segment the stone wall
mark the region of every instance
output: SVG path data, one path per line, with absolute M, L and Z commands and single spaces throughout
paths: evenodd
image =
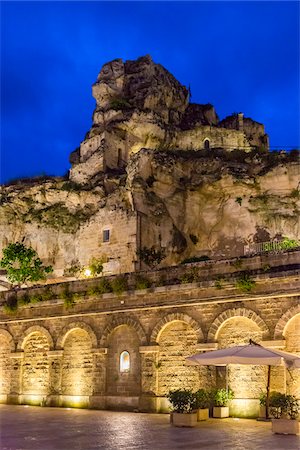
M 251 338 L 270 347 L 300 353 L 299 336 L 300 304 L 299 279 L 298 270 L 265 274 L 257 278 L 254 290 L 249 293 L 241 293 L 232 284 L 221 289 L 207 282 L 177 285 L 125 292 L 121 294 L 89 295 L 77 301 L 73 308 L 66 308 L 62 299 L 49 300 L 39 303 L 20 307 L 16 315 L 10 317 L 0 306 L 0 335 L 1 343 L 0 372 L 1 402 L 43 404 L 120 409 L 135 409 L 151 411 L 167 411 L 168 405 L 165 396 L 170 389 L 188 387 L 195 389 L 224 385 L 224 372 L 212 368 L 187 366 L 185 358 L 192 354 L 246 342 Z M 229 381 L 236 394 L 236 400 L 232 403 L 231 412 L 237 415 L 254 416 L 258 411 L 258 399 L 260 392 L 264 390 L 267 376 L 266 367 L 248 366 L 229 368 Z M 297 373 L 292 376 L 281 368 L 272 368 L 271 389 L 284 390 L 286 382 L 287 391 L 299 396 L 300 379 Z M 120 356 L 123 351 L 129 351 L 131 365 L 128 372 L 120 373 Z M 243 412 L 239 407 L 240 401 L 244 406 Z

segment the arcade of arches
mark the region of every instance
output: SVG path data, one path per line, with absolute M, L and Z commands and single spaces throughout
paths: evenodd
M 184 358 L 195 353 L 245 343 L 251 338 L 268 346 L 300 354 L 300 312 L 299 297 L 267 300 L 259 299 L 251 302 L 241 301 L 185 307 L 128 311 L 105 314 L 78 313 L 75 322 L 74 317 L 62 316 L 35 318 L 33 310 L 31 319 L 2 320 L 0 326 L 0 402 L 107 408 L 152 411 L 165 411 L 168 407 L 166 395 L 170 389 L 185 388 L 197 389 L 224 385 L 224 371 L 211 367 L 196 367 L 187 365 Z M 228 373 L 229 383 L 236 397 L 232 405 L 236 415 L 254 416 L 257 412 L 259 396 L 266 386 L 267 367 L 261 366 L 231 366 Z M 290 392 L 300 398 L 300 370 L 296 370 L 291 374 L 283 368 L 272 368 L 271 389 Z

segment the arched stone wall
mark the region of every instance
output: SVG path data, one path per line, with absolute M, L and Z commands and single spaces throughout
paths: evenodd
M 300 310 L 299 313 L 292 317 L 286 324 L 283 331 L 286 344 L 285 351 L 295 353 L 300 356 Z M 287 383 L 287 393 L 294 395 L 300 400 L 300 370 L 292 370 L 291 372 L 287 371 L 286 373 Z
M 228 309 L 220 314 L 214 321 L 210 327 L 208 334 L 208 342 L 213 342 L 217 340 L 219 331 L 226 321 L 232 318 L 237 317 L 242 317 L 247 318 L 256 324 L 261 331 L 264 339 L 266 339 L 269 335 L 269 330 L 266 324 L 254 311 L 244 308 L 236 308 L 232 309 Z
M 11 361 L 10 354 L 12 350 L 13 352 L 15 347 L 13 339 L 9 332 L 5 330 L 0 330 L 0 400 L 2 395 L 6 395 L 10 393 L 11 375 Z
M 230 365 L 228 368 L 228 379 L 229 385 L 235 393 L 235 398 L 259 398 L 261 391 L 265 390 L 267 371 L 267 366 L 237 365 Z M 218 348 L 225 348 L 238 345 L 248 344 L 250 338 L 257 342 L 262 341 L 263 333 L 258 324 L 247 317 L 241 317 L 235 316 L 225 321 L 218 331 Z M 221 368 L 217 370 L 217 383 L 219 387 L 226 387 L 226 373 L 225 369 Z
M 33 333 L 39 333 L 43 335 L 46 339 L 48 343 L 50 351 L 54 348 L 54 345 L 52 337 L 48 330 L 44 327 L 36 325 L 36 326 L 29 327 L 29 328 L 24 331 L 18 342 L 17 346 L 17 350 L 21 351 L 22 350 L 23 350 L 26 343 L 27 338 Z
M 126 317 L 119 317 L 110 321 L 108 325 L 106 327 L 104 331 L 100 340 L 100 346 L 102 347 L 106 347 L 108 342 L 108 338 L 111 333 L 115 329 L 119 326 L 123 325 L 127 325 L 135 330 L 139 339 L 140 343 L 140 345 L 145 345 L 147 344 L 147 340 L 145 332 L 143 328 L 140 323 L 136 320 L 132 318 L 128 317 L 124 316 Z
M 83 330 L 87 332 L 90 338 L 92 345 L 93 349 L 97 347 L 97 338 L 92 328 L 87 324 L 83 322 L 72 322 L 63 328 L 62 332 L 57 340 L 56 347 L 57 349 L 61 349 L 64 347 L 65 341 L 69 333 L 75 330 L 75 329 L 79 329 Z
M 285 333 L 285 329 L 287 326 L 290 320 L 295 316 L 300 313 L 300 304 L 298 304 L 298 305 L 292 308 L 291 308 L 287 311 L 283 315 L 279 320 L 275 328 L 274 337 L 276 339 L 282 339 Z
M 93 344 L 90 332 L 78 326 L 66 332 L 62 341 L 63 347 L 62 368 L 61 391 L 62 395 L 70 395 L 75 396 L 88 395 L 92 395 L 93 391 L 93 374 L 94 368 L 92 348 Z
M 26 395 L 48 395 L 49 391 L 49 366 L 48 353 L 50 349 L 49 334 L 45 334 L 42 327 L 32 327 L 30 331 L 26 332 L 26 336 L 22 341 L 22 349 L 24 350 L 24 354 L 22 372 L 22 392 Z
M 159 349 L 156 366 L 158 382 L 158 395 L 166 395 L 170 390 L 186 388 L 195 389 L 199 388 L 200 386 L 205 387 L 210 384 L 210 377 L 208 368 L 191 366 L 187 365 L 186 361 L 186 357 L 196 353 L 200 330 L 195 321 L 191 320 L 189 316 L 184 316 L 184 318 L 188 317 L 189 321 L 175 318 L 167 323 L 165 322 L 166 318 L 161 321 L 160 331 L 155 331 L 152 336 L 155 338 L 159 345 Z
M 184 322 L 189 325 L 194 330 L 197 337 L 197 341 L 200 342 L 203 340 L 203 333 L 199 324 L 190 316 L 186 314 L 182 313 L 173 313 L 165 316 L 157 323 L 152 331 L 151 335 L 150 342 L 158 342 L 161 333 L 167 325 L 174 321 L 180 321 Z
M 107 395 L 136 396 L 140 395 L 141 389 L 141 365 L 139 349 L 141 344 L 139 335 L 135 328 L 123 323 L 114 329 L 113 329 L 107 338 L 107 345 L 108 349 L 107 358 Z M 120 372 L 120 356 L 123 351 L 127 351 L 130 356 L 130 367 L 128 372 Z

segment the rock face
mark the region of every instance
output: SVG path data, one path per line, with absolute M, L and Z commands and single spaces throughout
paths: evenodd
M 264 126 L 250 119 L 244 119 L 243 114 L 233 115 L 220 122 L 212 105 L 189 104 L 189 92 L 162 66 L 153 62 L 150 56 L 144 56 L 135 61 L 123 61 L 118 59 L 104 65 L 93 87 L 93 95 L 96 101 L 96 108 L 93 115 L 93 125 L 80 147 L 71 157 L 72 166 L 70 177 L 74 182 L 84 184 L 95 181 L 99 175 L 109 169 L 124 168 L 131 154 L 137 153 L 141 148 L 162 149 L 198 150 L 209 147 L 213 148 L 220 147 L 230 150 L 241 148 L 248 152 L 252 147 L 268 148 L 268 138 L 264 130 Z
M 292 239 L 299 239 L 299 154 L 284 155 L 267 153 L 268 139 L 261 124 L 236 113 L 220 122 L 212 105 L 189 104 L 189 92 L 169 72 L 146 56 L 134 61 L 115 60 L 104 65 L 93 88 L 93 94 L 97 102 L 93 117 L 93 126 L 80 146 L 71 156 L 71 167 L 69 179 L 34 180 L 0 188 L 0 250 L 10 242 L 23 240 L 34 247 L 43 259 L 54 266 L 56 276 L 74 274 L 77 267 L 86 267 L 93 258 L 100 259 L 104 264 L 104 273 L 122 273 L 152 267 L 176 264 L 189 257 L 205 255 L 215 258 L 243 255 L 245 246 L 286 236 Z

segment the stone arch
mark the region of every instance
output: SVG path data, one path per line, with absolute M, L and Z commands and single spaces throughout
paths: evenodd
M 106 327 L 104 331 L 100 340 L 100 346 L 103 347 L 107 346 L 108 338 L 112 331 L 118 327 L 122 325 L 127 325 L 135 330 L 139 338 L 140 342 L 141 345 L 145 345 L 147 344 L 147 340 L 145 332 L 140 323 L 136 320 L 132 318 L 128 317 L 119 317 L 119 318 L 111 320 L 111 321 Z
M 12 361 L 10 357 L 11 353 L 15 352 L 15 343 L 12 336 L 8 331 L 4 329 L 0 329 L 0 396 L 9 394 L 11 385 L 12 365 Z
M 9 343 L 10 348 L 11 352 L 14 352 L 15 350 L 15 342 L 12 336 L 8 331 L 4 329 L 0 329 L 0 336 L 3 336 Z
M 190 316 L 186 314 L 182 313 L 171 313 L 162 318 L 155 326 L 151 334 L 150 342 L 154 343 L 158 341 L 160 335 L 166 326 L 172 322 L 177 321 L 181 321 L 186 323 L 190 325 L 198 336 L 198 342 L 203 341 L 203 333 L 201 328 L 197 322 Z
M 203 146 L 205 150 L 211 149 L 210 148 L 210 140 L 209 138 L 205 138 L 203 142 Z
M 53 339 L 50 333 L 45 327 L 36 325 L 37 326 L 32 326 L 25 330 L 21 336 L 18 342 L 17 346 L 17 350 L 21 351 L 22 349 L 23 351 L 24 347 L 26 340 L 32 333 L 40 333 L 44 335 L 47 339 L 49 346 L 50 350 L 53 350 L 54 346 Z
M 293 307 L 286 311 L 286 313 L 280 318 L 275 327 L 274 338 L 275 339 L 283 339 L 285 331 L 289 321 L 296 315 L 300 313 L 300 304 L 296 305 L 298 306 Z
M 237 317 L 242 317 L 247 318 L 254 322 L 262 331 L 265 338 L 269 336 L 269 330 L 265 322 L 253 311 L 249 309 L 243 308 L 235 308 L 226 310 L 219 315 L 214 321 L 210 327 L 208 334 L 208 342 L 214 342 L 217 338 L 218 333 L 222 325 L 227 321 L 232 318 Z
M 93 330 L 89 325 L 83 322 L 73 322 L 65 326 L 57 340 L 56 347 L 58 349 L 62 349 L 64 346 L 65 341 L 70 332 L 76 329 L 80 329 L 86 331 L 88 334 L 91 340 L 92 346 L 92 348 L 97 348 L 97 338 L 94 331 Z

